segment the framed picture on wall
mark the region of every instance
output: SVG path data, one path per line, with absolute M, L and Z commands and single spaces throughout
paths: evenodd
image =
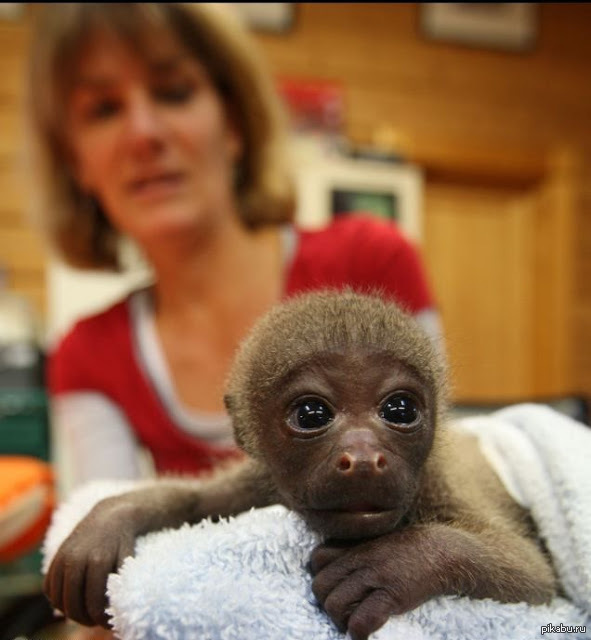
M 334 218 L 352 213 L 360 213 L 392 220 L 397 223 L 405 234 L 414 241 L 420 242 L 422 238 L 422 221 L 423 175 L 419 168 L 411 164 L 352 158 L 329 157 L 305 164 L 296 171 L 298 206 L 296 217 L 300 226 L 310 228 L 321 227 Z
M 229 3 L 238 14 L 244 21 L 248 27 L 256 31 L 261 31 L 275 33 L 284 33 L 288 31 L 293 27 L 295 11 L 295 3 Z
M 0 21 L 13 21 L 21 19 L 24 15 L 25 3 L 8 3 L 2 2 L 0 5 Z
M 537 33 L 537 20 L 538 8 L 537 3 L 421 3 L 419 7 L 420 13 L 420 27 L 423 34 L 429 39 L 461 44 L 476 47 L 518 51 L 529 51 L 535 44 Z

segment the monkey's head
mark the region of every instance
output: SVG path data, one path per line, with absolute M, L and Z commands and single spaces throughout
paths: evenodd
M 421 482 L 422 468 L 432 448 L 438 417 L 444 410 L 444 375 L 442 363 L 429 338 L 412 318 L 392 303 L 379 298 L 351 293 L 322 292 L 303 295 L 276 307 L 259 322 L 239 350 L 227 386 L 226 405 L 233 421 L 237 441 L 247 453 L 265 463 L 286 505 L 301 513 L 311 526 L 330 538 L 359 538 L 380 535 L 397 527 L 414 502 Z

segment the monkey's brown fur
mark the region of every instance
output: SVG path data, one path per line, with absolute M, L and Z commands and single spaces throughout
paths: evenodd
M 59 550 L 44 585 L 53 604 L 84 624 L 106 623 L 104 588 L 107 576 L 132 551 L 135 536 L 156 529 L 199 520 L 210 515 L 227 515 L 279 501 L 300 512 L 327 540 L 312 553 L 313 593 L 331 618 L 355 640 L 364 639 L 391 615 L 402 613 L 437 595 L 453 594 L 504 601 L 546 602 L 555 594 L 555 579 L 549 562 L 542 551 L 527 513 L 512 500 L 478 449 L 476 438 L 446 427 L 446 371 L 430 340 L 413 319 L 394 305 L 375 297 L 329 292 L 308 294 L 278 307 L 259 322 L 238 353 L 228 384 L 226 401 L 238 442 L 250 456 L 229 471 L 223 471 L 207 482 L 168 481 L 99 503 Z
M 236 356 L 227 384 L 226 405 L 231 415 L 236 440 L 248 454 L 258 459 L 260 448 L 258 442 L 261 425 L 253 414 L 253 409 L 260 404 L 299 366 L 326 353 L 355 350 L 387 353 L 419 372 L 433 393 L 440 421 L 445 414 L 447 399 L 447 382 L 445 368 L 432 343 L 414 320 L 397 306 L 376 296 L 363 296 L 350 292 L 333 293 L 326 291 L 300 296 L 274 308 L 260 320 L 242 345 Z
M 400 362 L 417 373 L 429 392 L 433 408 L 434 434 L 431 450 L 425 464 L 416 500 L 404 518 L 405 525 L 438 522 L 477 534 L 488 543 L 487 585 L 479 584 L 477 575 L 468 577 L 475 582 L 470 595 L 477 597 L 491 596 L 503 601 L 527 600 L 536 603 L 548 601 L 555 592 L 554 575 L 547 559 L 539 548 L 528 513 L 513 501 L 480 451 L 476 438 L 447 428 L 447 375 L 444 364 L 433 343 L 413 319 L 394 304 L 372 296 L 361 296 L 351 292 L 338 294 L 326 292 L 305 295 L 276 308 L 261 321 L 238 353 L 228 384 L 227 403 L 232 416 L 237 440 L 250 455 L 258 459 L 262 452 L 261 439 L 267 426 L 255 412 L 257 407 L 265 406 L 281 386 L 288 384 L 292 373 L 312 361 L 334 352 L 379 353 Z M 493 586 L 497 579 L 502 587 Z

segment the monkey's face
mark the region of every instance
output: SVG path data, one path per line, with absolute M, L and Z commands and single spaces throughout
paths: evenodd
M 276 388 L 275 397 L 266 399 L 258 414 L 262 455 L 273 476 L 279 491 L 288 505 L 302 514 L 310 525 L 328 537 L 345 539 L 377 536 L 392 530 L 398 525 L 413 503 L 419 487 L 422 467 L 432 446 L 435 420 L 434 393 L 413 370 L 389 356 L 378 353 L 349 352 L 345 353 L 320 353 L 310 360 L 299 364 Z

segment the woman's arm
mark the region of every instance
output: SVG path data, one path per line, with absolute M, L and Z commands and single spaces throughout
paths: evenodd
M 126 417 L 118 406 L 105 395 L 97 392 L 76 391 L 56 394 L 51 400 L 51 426 L 60 495 L 65 496 L 75 487 L 89 481 L 99 479 L 137 479 L 143 475 L 140 454 L 141 450 Z

